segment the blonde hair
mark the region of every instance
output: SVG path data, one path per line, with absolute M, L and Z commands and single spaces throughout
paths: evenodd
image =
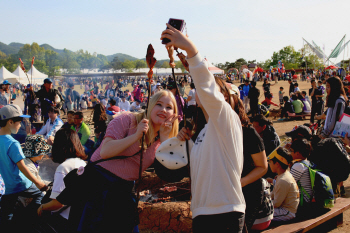
M 156 137 L 156 133 L 154 129 L 153 123 L 151 117 L 151 113 L 154 107 L 161 97 L 167 96 L 170 97 L 174 107 L 174 113 L 177 117 L 178 113 L 177 103 L 174 96 L 171 92 L 166 90 L 162 90 L 153 95 L 150 99 L 146 118 L 147 119 L 149 120 L 149 129 L 145 136 L 144 147 L 145 149 L 152 142 L 151 140 Z M 178 131 L 178 125 L 179 123 L 177 119 L 176 119 L 173 124 L 172 130 L 169 135 L 169 138 L 175 137 L 177 135 Z M 138 124 L 144 117 L 145 112 L 144 111 L 142 112 L 134 113 L 137 123 Z M 141 144 L 141 140 L 143 139 L 140 139 L 140 146 Z

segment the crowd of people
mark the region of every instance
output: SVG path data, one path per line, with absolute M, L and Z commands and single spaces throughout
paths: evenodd
M 259 102 L 260 91 L 256 86 L 256 81 L 245 80 L 239 87 L 213 75 L 208 69 L 207 61 L 203 59 L 193 42 L 180 32 L 169 25 L 161 36 L 172 41 L 165 45 L 168 49 L 173 46 L 186 51 L 191 76 L 176 80 L 171 76 L 165 79 L 159 77 L 149 82 L 145 79 L 130 80 L 133 88 L 132 92 L 120 90 L 129 83 L 118 79 L 116 89 L 111 81 L 102 92 L 97 84 L 89 81 L 80 84 L 85 90 L 84 95 L 75 95 L 74 83 L 67 83 L 67 90 L 53 88 L 51 79 L 45 79 L 41 89 L 36 92 L 30 84 L 26 90 L 26 103 L 24 112 L 16 105 L 12 104 L 8 95 L 0 92 L 0 182 L 1 203 L 0 216 L 0 228 L 7 231 L 17 229 L 29 232 L 64 232 L 138 232 L 138 213 L 134 187 L 142 172 L 153 165 L 157 155 L 158 148 L 169 140 L 187 141 L 190 145 L 188 166 L 191 183 L 191 207 L 193 223 L 193 232 L 238 232 L 267 229 L 272 221 L 282 222 L 291 220 L 319 208 L 330 208 L 336 197 L 345 193 L 342 183 L 349 175 L 348 147 L 350 140 L 347 135 L 341 140 L 332 136 L 332 131 L 348 105 L 347 93 L 340 78 L 336 76 L 325 76 L 317 86 L 316 80 L 311 80 L 311 87 L 308 94 L 299 90 L 298 84 L 289 79 L 290 89 L 286 96 L 283 87 L 279 92 L 279 103 L 273 103 L 269 80 L 263 82 L 264 102 Z M 293 113 L 297 115 L 311 114 L 311 123 L 298 126 L 285 134 L 292 138 L 289 143 L 282 142 L 263 108 L 269 109 L 271 105 L 281 107 L 281 118 L 287 118 Z M 58 164 L 51 187 L 40 177 L 38 162 L 45 156 L 52 158 Z M 315 187 L 310 169 L 320 169 L 326 181 L 331 181 L 331 187 L 327 186 L 327 200 L 315 195 Z M 21 143 L 12 136 L 17 134 L 25 118 L 35 122 L 40 115 L 43 119 L 44 125 L 35 132 L 29 129 Z M 90 127 L 84 121 L 83 110 L 89 107 L 93 108 L 92 121 L 95 137 L 92 141 Z M 318 135 L 312 125 L 314 118 L 324 119 L 324 126 Z M 17 208 L 18 197 L 31 198 L 26 208 Z M 325 147 L 338 148 L 331 159 L 326 153 Z M 0 89 L 6 93 L 9 83 L 5 81 Z M 61 112 L 67 115 L 67 122 L 63 122 L 60 116 Z M 189 83 L 190 91 L 186 94 L 186 87 Z M 184 120 L 189 122 L 184 128 Z

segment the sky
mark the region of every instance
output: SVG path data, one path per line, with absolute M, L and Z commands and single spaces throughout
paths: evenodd
M 265 61 L 271 57 L 274 51 L 278 51 L 286 46 L 291 45 L 297 50 L 301 49 L 303 45 L 302 37 L 310 42 L 313 40 L 321 47 L 325 46 L 327 56 L 346 33 L 346 41 L 350 40 L 349 18 L 347 12 L 350 8 L 350 0 L 335 0 L 331 1 L 321 0 L 263 0 L 247 0 L 243 1 L 229 0 L 225 1 L 221 0 L 210 1 L 206 0 L 131 0 L 127 1 L 119 0 L 86 0 L 82 1 L 78 0 L 43 1 L 35 0 L 28 1 L 16 0 L 1 0 L 0 26 L 1 30 L 0 41 L 7 44 L 12 42 L 29 43 L 36 42 L 40 45 L 46 43 L 58 49 L 66 48 L 73 51 L 81 49 L 106 55 L 111 55 L 117 53 L 124 53 L 139 58 L 145 57 L 148 44 L 152 44 L 155 50 L 155 56 L 158 60 L 168 58 L 165 47 L 161 44 L 160 36 L 170 18 L 185 19 L 187 27 L 187 34 L 197 47 L 201 55 L 206 57 L 212 63 L 218 63 L 233 62 L 237 59 L 242 57 L 247 60 Z M 347 49 L 344 57 L 349 58 L 349 53 Z M 343 60 L 343 53 L 336 61 Z

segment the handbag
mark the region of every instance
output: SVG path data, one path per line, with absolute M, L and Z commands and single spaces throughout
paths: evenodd
M 104 177 L 95 167 L 99 163 L 111 160 L 120 159 L 124 159 L 132 157 L 138 154 L 141 150 L 131 156 L 118 156 L 106 159 L 102 159 L 97 161 L 88 163 L 85 167 L 81 167 L 74 169 L 67 174 L 64 178 L 65 188 L 56 199 L 61 203 L 66 205 L 70 205 L 83 204 L 94 197 L 99 191 L 102 186 L 108 185 L 108 181 Z M 94 188 L 91 188 L 93 184 Z

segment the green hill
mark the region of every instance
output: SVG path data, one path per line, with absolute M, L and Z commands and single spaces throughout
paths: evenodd
M 109 62 L 110 61 L 111 61 L 115 58 L 113 57 L 118 57 L 118 59 L 122 62 L 127 59 L 128 60 L 135 61 L 133 60 L 138 60 L 138 58 L 125 54 L 121 53 L 117 53 L 115 54 L 106 56 Z
M 7 55 L 11 54 L 15 54 L 18 53 L 19 49 L 16 49 L 16 47 L 13 47 L 9 45 L 3 44 L 5 43 L 0 42 L 0 51 L 6 54 Z
M 45 50 L 51 50 L 56 52 L 60 54 L 61 53 L 63 53 L 63 49 L 56 49 L 50 45 L 48 44 L 43 44 L 39 46 L 45 48 Z

